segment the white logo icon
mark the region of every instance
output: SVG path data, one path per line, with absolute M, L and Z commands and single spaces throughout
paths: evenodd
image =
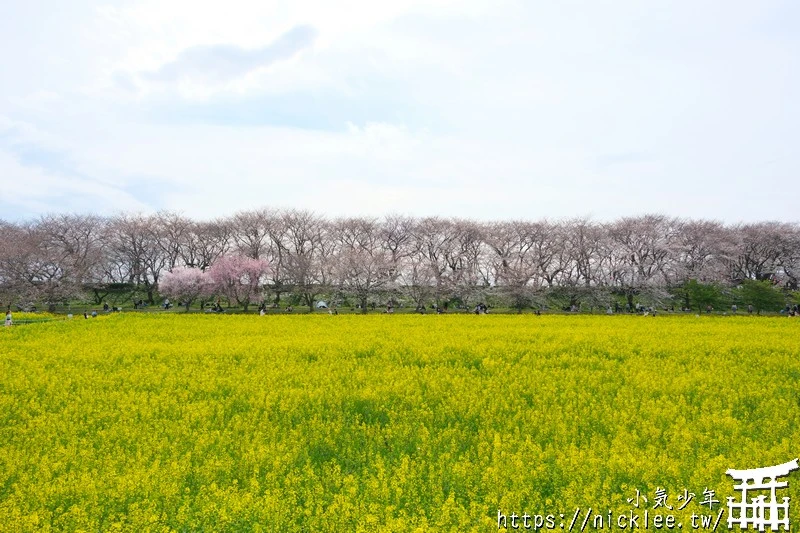
M 774 533 L 782 525 L 784 531 L 789 531 L 789 497 L 783 497 L 780 504 L 776 497 L 776 489 L 788 487 L 788 481 L 777 481 L 777 478 L 786 476 L 792 471 L 798 468 L 798 459 L 778 465 L 746 470 L 738 470 L 730 469 L 725 473 L 741 483 L 734 485 L 734 489 L 741 491 L 741 500 L 737 501 L 732 497 L 728 497 L 728 528 L 732 529 L 737 523 L 741 529 L 747 529 L 750 525 L 762 533 L 767 525 Z

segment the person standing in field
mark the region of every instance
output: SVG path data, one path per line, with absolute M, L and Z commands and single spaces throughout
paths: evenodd
M 12 314 L 9 308 L 5 317 L 5 325 L 6 327 L 10 327 L 12 324 Z

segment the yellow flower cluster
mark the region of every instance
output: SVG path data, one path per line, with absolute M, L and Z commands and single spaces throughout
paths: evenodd
M 788 319 L 744 317 L 534 316 L 198 316 L 124 314 L 91 320 L 75 319 L 0 330 L 0 531 L 498 531 L 498 513 L 556 514 L 556 530 L 564 513 L 568 524 L 576 507 L 625 512 L 637 490 L 653 505 L 655 491 L 661 487 L 676 510 L 684 489 L 697 495 L 685 510 L 699 513 L 704 489 L 715 490 L 718 510 L 734 492 L 727 468 L 751 468 L 787 462 L 800 454 L 800 324 Z M 784 495 L 793 497 L 800 486 L 800 474 L 795 473 Z

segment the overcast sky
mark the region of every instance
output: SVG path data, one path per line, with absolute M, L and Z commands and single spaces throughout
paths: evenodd
M 800 1 L 681 1 L 345 0 L 239 1 L 157 0 L 101 2 L 82 0 L 0 0 L 0 218 L 21 221 L 49 212 L 177 211 L 201 219 L 261 206 L 308 208 L 327 215 L 400 213 L 493 219 L 589 216 L 600 220 L 647 212 L 730 221 L 768 219 L 800 221 Z

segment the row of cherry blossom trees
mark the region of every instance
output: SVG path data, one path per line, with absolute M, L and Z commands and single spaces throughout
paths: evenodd
M 185 304 L 213 293 L 243 307 L 264 298 L 277 304 L 288 297 L 311 308 L 320 297 L 350 299 L 365 309 L 370 300 L 403 300 L 413 307 L 453 301 L 466 306 L 491 297 L 521 309 L 554 294 L 571 304 L 606 305 L 611 294 L 632 305 L 637 296 L 658 299 L 677 294 L 690 281 L 732 288 L 748 280 L 763 281 L 792 291 L 797 289 L 800 272 L 800 224 L 768 222 L 729 225 L 709 220 L 688 220 L 652 214 L 600 223 L 584 218 L 561 220 L 519 220 L 484 222 L 466 219 L 414 218 L 405 216 L 329 218 L 308 211 L 263 209 L 241 212 L 224 219 L 197 221 L 169 211 L 152 215 L 120 214 L 109 218 L 92 215 L 50 215 L 22 223 L 0 222 L 0 302 L 42 302 L 52 305 L 87 296 L 99 303 L 110 295 L 135 290 L 153 304 L 161 292 L 177 294 L 176 285 L 195 287 L 178 298 Z

